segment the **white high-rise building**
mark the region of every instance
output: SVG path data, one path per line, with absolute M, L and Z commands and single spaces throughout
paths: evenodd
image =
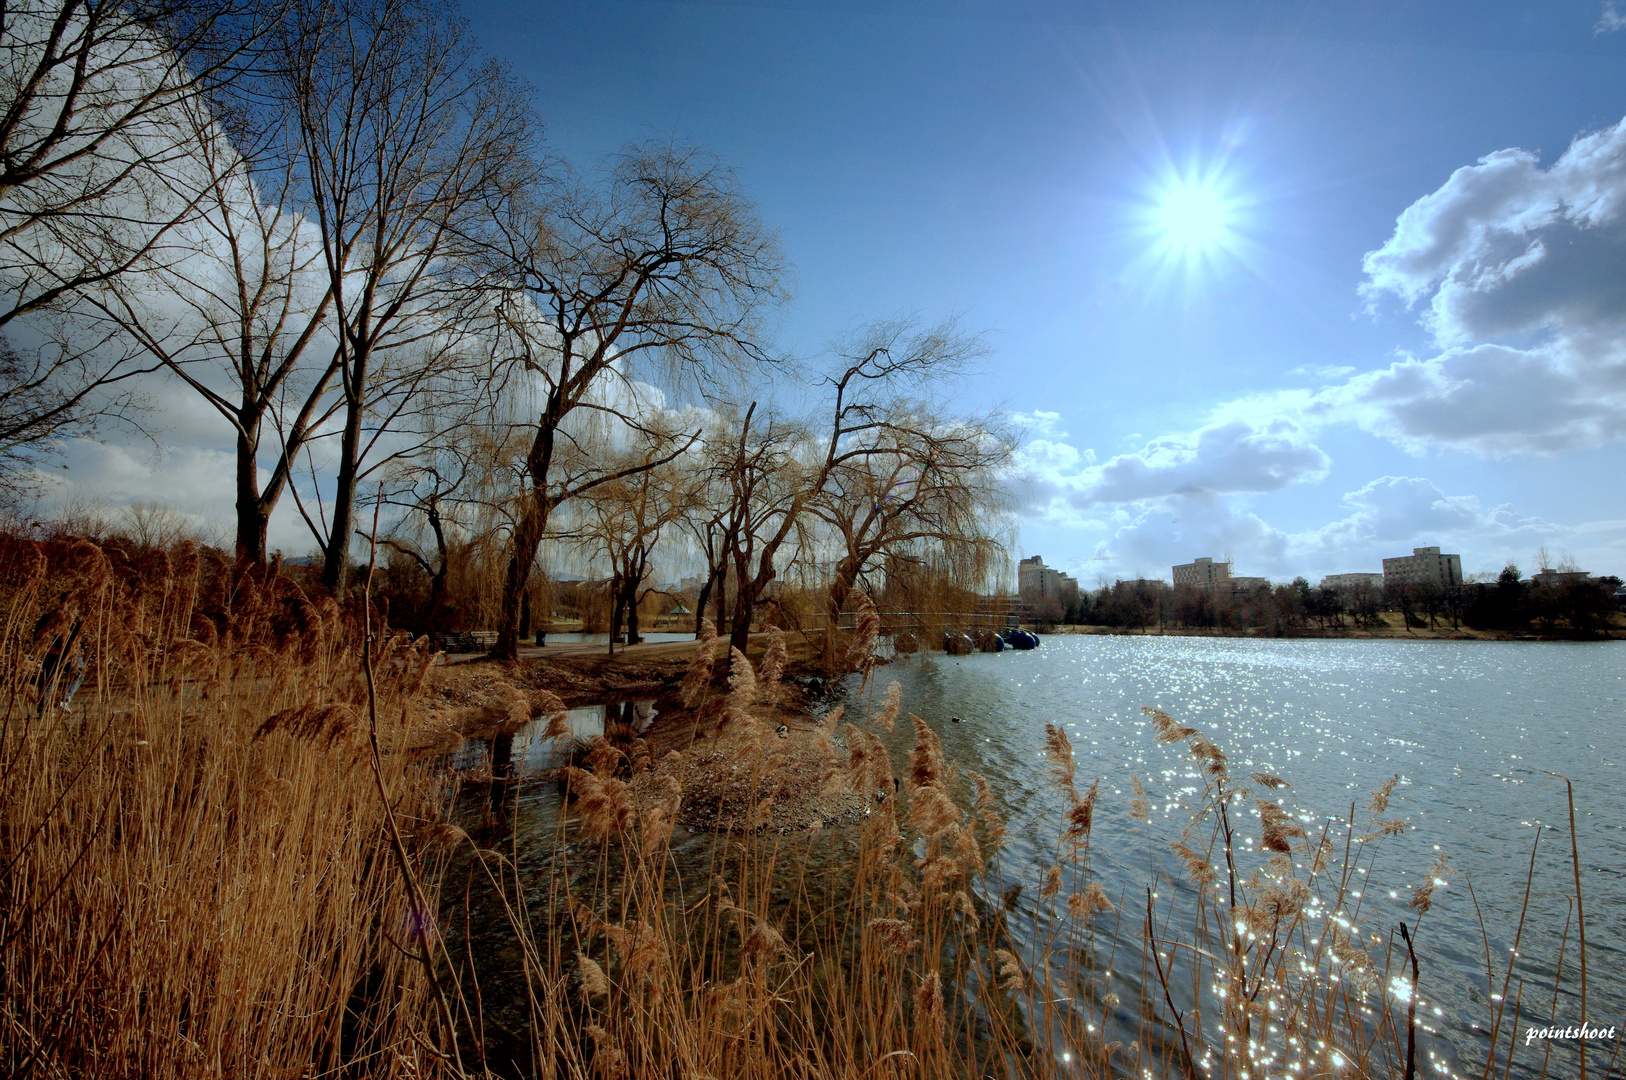
M 1187 585 L 1209 588 L 1228 583 L 1231 578 L 1231 566 L 1229 562 L 1216 562 L 1210 557 L 1201 557 L 1191 563 L 1176 565 L 1172 568 L 1173 582 L 1176 586 Z
M 1020 594 L 1062 598 L 1065 591 L 1076 591 L 1077 583 L 1071 576 L 1044 565 L 1041 556 L 1036 555 L 1019 561 L 1018 572 L 1018 585 Z
M 1357 572 L 1353 573 L 1333 574 L 1324 576 L 1320 583 L 1320 588 L 1345 589 L 1380 589 L 1384 583 L 1383 573 Z
M 1408 585 L 1450 586 L 1463 584 L 1459 554 L 1443 554 L 1438 546 L 1414 548 L 1413 555 L 1383 559 L 1383 578 L 1385 586 Z

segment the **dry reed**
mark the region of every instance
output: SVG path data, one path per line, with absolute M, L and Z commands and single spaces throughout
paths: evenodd
M 0 633 L 6 712 L 0 733 L 0 1072 L 10 1075 L 122 1077 L 289 1076 L 348 1070 L 407 1076 L 430 1041 L 423 977 L 392 943 L 433 912 L 417 912 L 381 851 L 382 808 L 358 745 L 366 693 L 355 654 L 359 636 L 337 608 L 311 603 L 291 582 L 205 557 L 189 546 L 146 562 L 126 548 L 87 542 L 40 546 L 10 542 L 0 557 L 0 579 L 8 607 Z M 387 750 L 382 781 L 400 813 L 428 817 L 439 793 L 405 766 L 403 724 L 390 722 L 380 734 Z M 35 707 L 62 694 L 42 673 L 41 656 L 72 635 L 83 652 L 87 679 L 66 710 Z M 394 717 L 423 669 L 423 653 L 398 644 L 382 647 L 381 712 Z
M 441 1076 L 827 1078 L 1404 1076 L 1417 1040 L 1417 979 L 1414 946 L 1451 870 L 1442 855 L 1409 893 L 1404 949 L 1398 952 L 1359 893 L 1373 890 L 1374 852 L 1410 841 L 1385 783 L 1365 815 L 1309 827 L 1275 774 L 1232 775 L 1227 754 L 1202 732 L 1149 709 L 1154 738 L 1185 757 L 1202 784 L 1180 836 L 1154 837 L 1153 795 L 1132 776 L 1126 826 L 1145 839 L 1152 884 L 1142 897 L 1115 887 L 1091 865 L 1091 834 L 1111 817 L 1098 780 L 1081 792 L 1071 742 L 1057 726 L 1043 740 L 1058 808 L 1035 873 L 1024 880 L 1001 864 L 1010 833 L 988 779 L 956 768 L 929 724 L 910 716 L 900 784 L 885 733 L 903 710 L 894 682 L 860 729 L 833 708 L 812 730 L 813 789 L 853 796 L 868 812 L 851 828 L 752 834 L 774 807 L 778 743 L 761 719 L 776 697 L 785 662 L 771 645 L 760 671 L 734 652 L 714 739 L 685 753 L 721 759 L 751 795 L 739 821 L 706 840 L 675 828 L 691 794 L 643 753 L 598 740 L 568 781 L 573 800 L 542 859 L 510 829 L 504 851 L 490 849 L 489 822 L 465 830 L 439 821 L 443 786 L 407 766 L 409 702 L 429 671 L 425 648 L 380 634 L 372 700 L 357 669 L 357 631 L 336 606 L 181 548 L 147 575 L 128 573 L 119 553 L 76 548 L 59 558 L 30 549 L 0 559 L 9 706 L 0 736 L 0 1011 L 0 1063 L 9 1074 L 109 1076 Z M 45 650 L 77 624 L 92 674 L 71 712 L 38 710 Z M 390 862 L 385 815 L 363 750 L 364 716 L 377 716 L 379 779 L 412 838 L 407 882 Z M 558 733 L 566 711 L 558 699 L 535 693 L 503 704 L 506 725 L 534 719 Z M 714 673 L 714 632 L 697 650 L 681 695 L 703 707 Z M 1498 1010 L 1486 1075 L 1506 1075 L 1516 1044 Z M 434 985 L 443 985 L 453 1023 L 437 1022 Z M 857 667 L 868 666 L 862 614 Z

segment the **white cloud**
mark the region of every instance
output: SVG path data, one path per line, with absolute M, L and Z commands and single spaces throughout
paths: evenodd
M 1204 494 L 1175 495 L 1144 506 L 1117 521 L 1109 536 L 1098 544 L 1096 556 L 1109 562 L 1119 577 L 1143 576 L 1168 580 L 1171 566 L 1205 555 L 1217 558 L 1235 556 L 1238 574 L 1262 574 L 1284 566 L 1289 537 L 1250 510 L 1231 505 L 1229 501 Z
M 1594 27 L 1594 36 L 1626 28 L 1626 16 L 1617 9 L 1616 0 L 1605 0 L 1598 21 Z
M 1390 476 L 1376 479 L 1342 497 L 1348 514 L 1320 526 L 1292 533 L 1273 525 L 1254 509 L 1204 494 L 1178 495 L 1119 509 L 1094 525 L 1098 539 L 1094 554 L 1108 577 L 1168 577 L 1172 566 L 1202 556 L 1233 559 L 1235 573 L 1286 579 L 1303 574 L 1313 582 L 1326 573 L 1381 570 L 1382 558 L 1409 553 L 1414 546 L 1437 545 L 1462 555 L 1466 572 L 1493 572 L 1510 560 L 1524 560 L 1538 547 L 1574 547 L 1590 570 L 1618 565 L 1617 550 L 1626 552 L 1626 522 L 1571 527 L 1520 514 L 1511 505 L 1485 509 L 1475 496 L 1448 494 L 1427 478 Z
M 158 503 L 182 513 L 202 535 L 229 546 L 234 538 L 235 510 L 235 453 L 227 449 L 167 444 L 157 451 L 147 444 L 77 439 L 64 443 L 57 464 L 42 470 L 43 507 L 77 506 L 100 509 L 117 519 L 132 503 Z M 297 513 L 291 496 L 284 496 L 267 528 L 271 548 L 301 554 L 315 547 L 310 532 Z M 260 478 L 263 483 L 267 474 L 262 468 Z
M 1067 437 L 1068 433 L 1060 429 L 1061 413 L 1052 411 L 1036 410 L 1030 413 L 1014 412 L 1010 417 L 1015 424 L 1033 433 L 1061 439 Z
M 1626 121 L 1579 138 L 1547 169 L 1535 154 L 1517 148 L 1498 151 L 1454 172 L 1446 183 L 1402 212 L 1390 241 L 1366 256 L 1364 294 L 1373 302 L 1388 293 L 1412 305 L 1428 300 L 1424 320 L 1443 351 L 1430 359 L 1409 358 L 1324 391 L 1319 406 L 1326 419 L 1347 419 L 1414 449 L 1437 443 L 1485 454 L 1552 452 L 1613 441 L 1626 435 L 1626 215 L 1626 126 Z
M 1485 512 L 1476 496 L 1448 495 L 1426 478 L 1384 476 L 1342 496 L 1351 514 L 1316 529 L 1296 534 L 1291 539 L 1294 556 L 1305 561 L 1325 562 L 1317 555 L 1361 563 L 1351 569 L 1378 569 L 1385 555 L 1405 554 L 1410 547 L 1453 543 L 1484 554 L 1536 547 L 1567 530 L 1539 518 L 1521 515 L 1506 504 Z
M 1492 457 L 1533 453 L 1554 453 L 1577 447 L 1596 446 L 1626 436 L 1626 363 L 1585 364 L 1559 345 L 1523 350 L 1497 344 L 1450 349 L 1432 358 L 1402 360 L 1320 393 L 1309 405 L 1308 413 L 1324 420 L 1347 420 L 1418 453 L 1440 444 Z
M 1333 380 L 1344 379 L 1358 371 L 1357 367 L 1346 365 L 1302 365 L 1289 371 L 1287 374 Z
M 1019 463 L 1024 473 L 1026 502 L 1031 513 L 1059 520 L 1103 504 L 1141 503 L 1174 496 L 1211 497 L 1224 494 L 1269 492 L 1324 476 L 1331 461 L 1298 423 L 1279 414 L 1254 424 L 1239 418 L 1222 419 L 1188 434 L 1154 438 L 1136 452 L 1117 455 L 1097 466 L 1094 454 L 1056 440 L 1037 439 L 1023 447 Z
M 1236 419 L 1204 427 L 1188 436 L 1153 439 L 1138 453 L 1115 456 L 1095 470 L 1085 494 L 1092 501 L 1127 502 L 1173 495 L 1207 495 L 1240 492 L 1268 492 L 1324 476 L 1331 461 L 1295 421 L 1278 416 L 1256 426 Z
M 1429 322 L 1443 342 L 1546 327 L 1575 328 L 1602 318 L 1617 324 L 1626 318 L 1618 302 L 1626 288 L 1619 274 L 1597 275 L 1598 266 L 1617 266 L 1626 223 L 1626 122 L 1578 138 L 1549 168 L 1543 169 L 1536 154 L 1515 147 L 1498 151 L 1455 171 L 1443 186 L 1404 210 L 1389 241 L 1364 258 L 1369 298 L 1388 291 L 1413 304 L 1433 292 Z

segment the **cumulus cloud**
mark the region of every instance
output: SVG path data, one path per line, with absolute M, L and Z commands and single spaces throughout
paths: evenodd
M 1553 347 L 1525 351 L 1498 344 L 1452 349 L 1428 359 L 1407 358 L 1323 392 L 1309 403 L 1309 414 L 1325 420 L 1347 420 L 1418 453 L 1442 444 L 1492 457 L 1532 453 L 1554 453 L 1577 447 L 1598 445 L 1626 436 L 1626 364 L 1584 364 L 1569 350 Z
M 1325 392 L 1319 404 L 1327 419 L 1347 419 L 1414 448 L 1437 443 L 1489 454 L 1558 451 L 1612 441 L 1626 434 L 1626 205 L 1626 125 L 1626 121 L 1578 138 L 1546 169 L 1529 150 L 1503 149 L 1453 173 L 1446 183 L 1402 212 L 1390 241 L 1366 256 L 1364 293 L 1372 303 L 1391 294 L 1411 306 L 1427 302 L 1423 318 L 1443 352 L 1427 359 L 1406 358 L 1383 370 L 1359 375 Z
M 1344 495 L 1345 516 L 1295 533 L 1276 527 L 1252 508 L 1206 494 L 1178 495 L 1112 510 L 1097 524 L 1094 557 L 1110 575 L 1168 577 L 1170 567 L 1203 556 L 1232 559 L 1236 574 L 1286 578 L 1303 575 L 1314 581 L 1327 572 L 1380 571 L 1382 558 L 1408 553 L 1414 546 L 1439 545 L 1461 554 L 1468 572 L 1493 572 L 1510 559 L 1520 559 L 1539 546 L 1579 545 L 1590 556 L 1606 550 L 1609 544 L 1626 545 L 1626 522 L 1572 528 L 1525 515 L 1506 505 L 1485 509 L 1475 496 L 1449 494 L 1427 478 L 1386 475 Z
M 1095 470 L 1084 494 L 1093 501 L 1127 502 L 1173 495 L 1207 495 L 1240 492 L 1268 492 L 1324 476 L 1331 461 L 1295 422 L 1279 416 L 1259 425 L 1234 420 L 1205 427 L 1188 436 L 1154 439 L 1137 453 L 1115 456 Z
M 1033 433 L 1058 438 L 1067 438 L 1067 432 L 1060 430 L 1061 413 L 1052 411 L 1037 410 L 1028 413 L 1020 412 L 1013 412 L 1010 418 L 1016 425 Z
M 235 452 L 205 446 L 165 445 L 158 449 L 146 444 L 85 438 L 68 441 L 60 448 L 59 464 L 41 471 L 42 504 L 50 508 L 78 508 L 99 511 L 117 520 L 135 503 L 156 503 L 170 508 L 182 515 L 199 534 L 221 543 L 231 543 L 234 501 Z M 267 532 L 271 547 L 293 552 L 305 552 L 313 546 L 311 535 L 288 497 L 274 512 Z
M 1095 552 L 1096 559 L 1110 564 L 1120 577 L 1147 577 L 1168 579 L 1171 566 L 1205 555 L 1217 558 L 1235 556 L 1239 575 L 1279 572 L 1287 565 L 1285 556 L 1291 539 L 1252 511 L 1206 493 L 1171 496 L 1113 516 L 1108 535 L 1099 542 Z
M 1565 531 L 1561 527 L 1538 518 L 1521 515 L 1505 504 L 1486 511 L 1475 496 L 1449 495 L 1427 478 L 1384 476 L 1342 496 L 1350 514 L 1320 527 L 1291 537 L 1292 552 L 1303 559 L 1326 553 L 1341 559 L 1363 559 L 1371 569 L 1379 568 L 1383 556 L 1406 552 L 1410 547 L 1454 542 L 1487 552 L 1534 548 Z
M 1312 442 L 1304 428 L 1289 418 L 1275 415 L 1256 423 L 1241 419 L 1223 419 L 1189 433 L 1152 439 L 1135 452 L 1117 455 L 1098 465 L 1092 451 L 1081 451 L 1059 440 L 1039 439 L 1026 444 L 1020 456 L 1030 512 L 1056 519 L 1105 504 L 1137 503 L 1177 496 L 1207 498 L 1224 494 L 1268 492 L 1325 476 L 1331 460 Z

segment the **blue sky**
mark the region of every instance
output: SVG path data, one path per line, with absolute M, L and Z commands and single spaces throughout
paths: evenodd
M 1596 572 L 1626 573 L 1626 512 L 1620 505 L 1626 381 L 1622 339 L 1626 225 L 1608 195 L 1626 196 L 1626 34 L 1612 8 L 1598 3 L 1100 4 L 645 0 L 584 5 L 472 4 L 467 10 L 483 43 L 534 85 L 550 148 L 583 163 L 638 137 L 669 134 L 708 147 L 732 163 L 796 266 L 796 300 L 783 314 L 778 347 L 812 359 L 829 339 L 862 319 L 908 311 L 988 329 L 994 350 L 981 374 L 944 391 L 961 410 L 1000 404 L 1026 418 L 1029 435 L 1021 547 L 1083 578 L 1167 574 L 1170 562 L 1231 554 L 1238 572 L 1277 576 L 1377 569 L 1380 556 L 1435 542 L 1462 553 L 1467 571 L 1493 571 L 1510 557 L 1529 569 L 1538 545 Z M 1220 241 L 1188 261 L 1155 221 L 1160 194 L 1181 180 L 1218 198 L 1229 223 Z
M 670 135 L 730 161 L 794 266 L 795 299 L 780 312 L 775 349 L 815 362 L 828 342 L 866 320 L 912 313 L 929 322 L 952 314 L 987 334 L 993 351 L 980 372 L 940 390 L 957 411 L 1006 409 L 1023 422 L 1020 548 L 1082 579 L 1158 576 L 1197 556 L 1232 557 L 1237 573 L 1286 578 L 1379 568 L 1381 558 L 1432 543 L 1462 554 L 1467 572 L 1492 574 L 1510 559 L 1531 571 L 1537 547 L 1598 573 L 1626 574 L 1626 514 L 1617 477 L 1626 472 L 1626 0 L 1548 0 L 1539 3 L 1039 2 L 888 0 L 624 0 L 570 5 L 467 0 L 465 10 L 481 43 L 532 84 L 549 151 L 586 168 L 631 140 Z M 52 497 L 117 507 L 160 500 L 230 535 L 231 432 L 195 395 L 176 389 L 147 420 L 159 446 L 115 429 L 67 446 Z M 271 521 L 272 546 L 307 551 L 311 537 L 287 498 Z

